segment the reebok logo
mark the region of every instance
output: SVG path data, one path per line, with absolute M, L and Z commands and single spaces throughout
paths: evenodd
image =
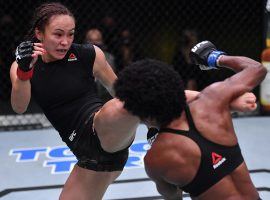
M 76 61 L 77 59 L 78 58 L 74 55 L 76 54 L 71 53 L 69 56 L 68 61 Z
M 221 155 L 218 154 L 214 152 L 212 152 L 212 158 L 213 168 L 215 169 L 225 162 L 226 160 L 226 158 L 221 156 Z
M 70 133 L 69 140 L 72 142 L 73 141 L 76 135 L 75 129 L 71 134 Z

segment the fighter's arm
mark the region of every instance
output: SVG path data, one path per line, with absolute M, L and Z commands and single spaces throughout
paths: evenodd
M 17 62 L 14 61 L 10 69 L 10 76 L 12 85 L 11 96 L 11 105 L 13 109 L 16 113 L 21 114 L 25 112 L 27 108 L 30 101 L 31 95 L 31 85 L 29 80 L 27 81 L 20 80 L 17 76 L 17 70 L 18 66 Z
M 231 111 L 248 112 L 253 111 L 257 108 L 256 97 L 252 92 L 247 92 L 233 100 L 230 104 L 230 109 Z
M 233 100 L 230 104 L 230 108 L 233 112 L 234 111 L 246 112 L 255 110 L 257 106 L 256 101 L 256 97 L 253 93 L 249 92 L 246 93 L 240 96 Z M 187 102 L 190 102 L 197 98 L 200 93 L 201 92 L 189 90 L 185 90 L 186 98 L 187 98 Z
M 44 48 L 42 43 L 33 43 L 30 41 L 25 41 L 18 46 L 16 50 L 16 61 L 13 62 L 10 69 L 10 77 L 12 85 L 11 96 L 11 106 L 15 112 L 21 114 L 25 112 L 27 108 L 30 101 L 31 95 L 31 87 L 30 80 L 33 74 L 33 69 L 39 55 L 43 55 L 46 52 Z
M 107 61 L 104 54 L 101 49 L 95 46 L 94 46 L 96 54 L 96 56 L 93 68 L 93 74 L 96 79 L 101 82 L 101 83 L 114 98 L 115 94 L 113 87 L 113 84 L 117 78 L 117 77 L 113 70 Z
M 208 89 L 204 92 L 214 98 L 218 99 L 221 104 L 226 102 L 226 104 L 230 102 L 234 99 L 247 92 L 252 91 L 264 78 L 267 72 L 265 68 L 258 62 L 246 57 L 234 56 L 228 56 L 224 55 L 220 57 L 219 62 L 221 66 L 225 66 L 230 68 L 237 72 L 236 74 L 229 78 L 221 82 L 216 83 L 207 88 Z M 218 96 L 222 94 L 222 98 Z M 207 92 L 211 90 L 211 93 Z
M 182 200 L 182 190 L 178 187 L 174 185 L 170 184 L 169 183 L 164 181 L 165 180 L 160 180 L 156 179 L 155 181 L 156 187 L 159 193 L 163 196 L 165 200 Z
M 178 186 L 171 184 L 166 181 L 161 177 L 160 178 L 160 174 L 158 174 L 153 171 L 146 166 L 146 171 L 148 176 L 155 182 L 157 190 L 163 197 L 166 200 L 182 200 L 182 191 Z
M 185 176 L 189 173 L 181 173 L 181 161 L 179 164 L 179 160 L 173 159 L 171 157 L 175 158 L 179 156 L 172 156 L 171 151 L 167 154 L 167 150 L 166 153 L 162 153 L 160 150 L 161 147 L 157 148 L 152 146 L 152 147 L 147 153 L 144 159 L 145 170 L 149 178 L 155 182 L 157 190 L 163 197 L 164 199 L 169 200 L 182 200 L 182 191 L 178 186 L 178 185 L 182 185 L 182 181 L 187 179 L 186 178 Z M 172 181 L 173 182 L 177 184 L 172 184 Z M 178 181 L 181 180 L 181 183 Z M 180 171 L 179 169 L 180 166 Z
M 229 100 L 238 97 L 238 96 L 250 91 L 260 84 L 263 79 L 265 78 L 267 71 L 265 67 L 260 63 L 256 61 L 246 57 L 234 56 L 227 56 L 225 55 L 220 57 L 219 61 L 219 65 L 221 66 L 228 67 L 237 72 L 235 75 L 227 79 L 223 82 L 224 87 L 223 91 L 229 90 L 227 95 Z
M 202 93 L 208 97 L 208 99 L 214 101 L 216 105 L 220 105 L 224 106 L 224 104 L 229 105 L 232 100 L 242 95 L 247 92 L 249 92 L 261 82 L 264 78 L 267 72 L 267 70 L 258 62 L 249 58 L 240 56 L 230 56 L 224 55 L 224 52 L 217 51 L 215 46 L 209 41 L 205 41 L 196 45 L 191 51 L 191 58 L 193 62 L 199 65 L 201 69 L 207 70 L 221 67 L 226 67 L 233 70 L 237 73 L 229 78 L 223 81 L 215 83 L 211 85 L 204 89 Z

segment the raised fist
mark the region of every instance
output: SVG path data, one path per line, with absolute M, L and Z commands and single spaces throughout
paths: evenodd
M 217 50 L 214 44 L 213 44 L 209 41 L 203 41 L 194 46 L 191 50 L 190 55 L 191 61 L 195 64 L 200 65 L 198 66 L 202 69 L 200 70 L 206 70 L 215 69 L 218 67 L 216 62 L 219 56 L 221 55 L 225 55 L 225 53 L 221 51 L 217 51 Z
M 32 69 L 31 62 L 33 59 L 32 55 L 33 53 L 34 48 L 33 47 L 33 43 L 30 41 L 25 41 L 21 43 L 20 44 L 16 49 L 15 56 L 16 56 L 16 60 L 21 71 L 26 72 L 30 71 Z

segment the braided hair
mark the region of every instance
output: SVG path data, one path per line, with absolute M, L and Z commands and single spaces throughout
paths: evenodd
M 38 40 L 35 35 L 35 29 L 37 29 L 43 32 L 45 31 L 45 27 L 48 23 L 51 17 L 55 15 L 68 15 L 75 19 L 74 16 L 68 8 L 62 4 L 57 2 L 54 2 L 50 3 L 46 3 L 42 4 L 38 7 L 35 10 L 31 25 L 31 27 L 27 34 L 25 38 L 28 40 L 37 41 L 39 41 Z

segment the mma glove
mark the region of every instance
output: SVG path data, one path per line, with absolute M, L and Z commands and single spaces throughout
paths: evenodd
M 15 55 L 16 57 L 16 62 L 18 63 L 17 74 L 18 78 L 21 80 L 30 80 L 33 74 L 33 66 L 31 62 L 32 62 L 33 58 L 32 56 L 34 48 L 33 45 L 34 44 L 30 41 L 25 41 L 21 43 L 20 44 L 16 49 Z
M 226 53 L 221 51 L 217 51 L 217 50 L 214 44 L 213 44 L 209 41 L 204 41 L 202 42 L 201 42 L 196 45 L 191 49 L 190 56 L 192 63 L 193 63 L 199 66 L 201 70 L 207 70 L 216 69 L 219 67 L 217 62 L 218 58 L 222 55 L 226 55 Z

